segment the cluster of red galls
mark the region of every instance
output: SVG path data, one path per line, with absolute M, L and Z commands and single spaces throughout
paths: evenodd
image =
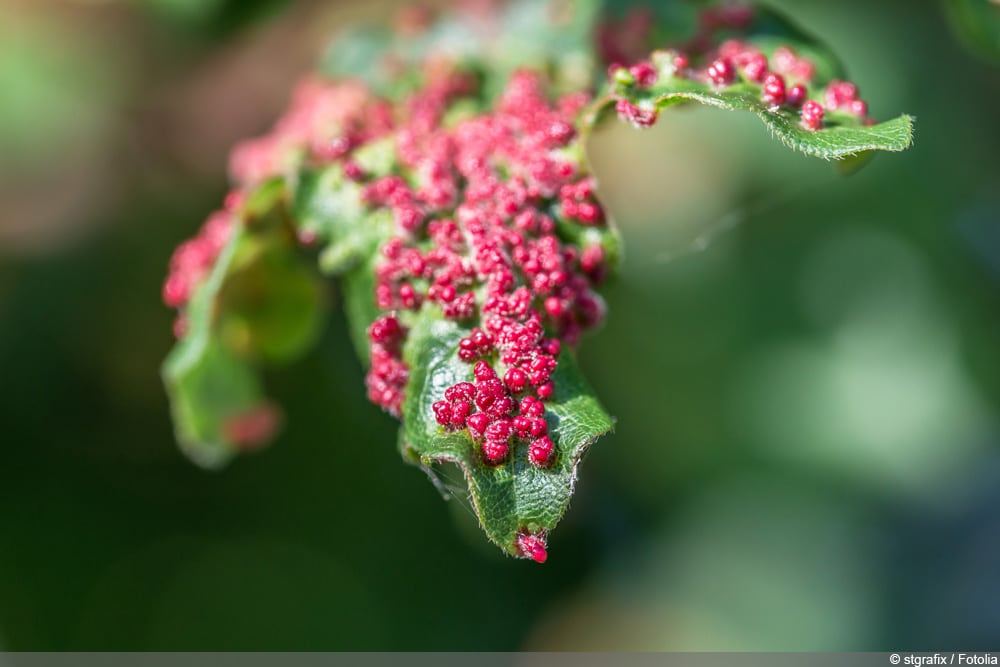
M 231 236 L 234 222 L 234 210 L 238 204 L 238 195 L 234 194 L 227 198 L 225 208 L 210 215 L 195 236 L 181 243 L 175 250 L 170 260 L 168 274 L 162 288 L 162 299 L 169 308 L 183 309 L 189 302 L 197 286 L 206 279 L 219 255 Z M 187 331 L 187 321 L 183 314 L 179 314 L 174 321 L 174 335 L 179 338 Z
M 760 99 L 772 109 L 784 108 L 798 111 L 802 128 L 812 131 L 823 129 L 826 111 L 839 111 L 858 117 L 866 126 L 874 123 L 868 116 L 868 104 L 858 96 L 857 86 L 850 82 L 833 80 L 827 85 L 822 95 L 823 103 L 809 98 L 809 87 L 815 75 L 815 66 L 811 61 L 798 55 L 789 47 L 777 47 L 770 59 L 757 47 L 739 40 L 726 40 L 713 52 L 703 68 L 693 68 L 687 55 L 677 51 L 662 51 L 654 53 L 652 61 L 641 61 L 627 68 L 615 63 L 608 69 L 612 82 L 649 90 L 658 80 L 662 70 L 673 76 L 699 80 L 720 88 L 743 82 L 760 86 Z M 636 126 L 647 127 L 655 123 L 658 113 L 655 107 L 638 105 L 621 96 L 615 105 L 619 115 Z
M 388 102 L 372 95 L 368 88 L 358 81 L 332 82 L 310 75 L 296 85 L 289 107 L 267 134 L 241 142 L 231 151 L 229 169 L 232 179 L 243 186 L 250 186 L 277 175 L 288 175 L 303 158 L 303 154 L 318 162 L 331 162 L 342 158 L 355 148 L 390 131 L 393 125 L 393 108 Z
M 274 176 L 285 175 L 305 157 L 318 162 L 327 162 L 340 159 L 355 147 L 389 132 L 393 123 L 390 104 L 371 95 L 367 88 L 358 82 L 333 83 L 314 77 L 307 77 L 296 86 L 291 105 L 268 134 L 239 143 L 230 154 L 229 170 L 237 187 L 226 198 L 223 209 L 210 215 L 197 234 L 177 247 L 170 261 L 170 268 L 162 290 L 163 300 L 170 307 L 183 311 L 198 286 L 205 280 L 222 249 L 230 237 L 246 193 L 255 185 Z M 175 321 L 175 336 L 180 337 L 186 332 L 186 321 L 182 312 Z
M 499 467 L 512 457 L 513 447 L 524 446 L 531 466 L 551 467 L 558 457 L 544 403 L 558 397 L 554 376 L 564 344 L 574 345 L 582 332 L 600 322 L 606 308 L 594 290 L 607 274 L 607 259 L 598 234 L 581 233 L 582 228 L 603 226 L 606 219 L 576 140 L 575 121 L 591 97 L 581 92 L 550 100 L 541 73 L 515 72 L 490 113 L 455 118 L 456 101 L 479 94 L 477 77 L 446 61 L 431 60 L 423 70 L 424 85 L 401 102 L 391 105 L 355 82 L 332 83 L 310 78 L 297 88 L 292 105 L 268 135 L 242 143 L 232 154 L 230 169 L 240 193 L 273 176 L 289 176 L 304 161 L 315 165 L 340 164 L 345 178 L 360 184 L 368 208 L 390 212 L 394 231 L 380 248 L 375 271 L 374 301 L 382 314 L 368 327 L 370 366 L 366 379 L 369 399 L 399 418 L 410 373 L 402 354 L 409 334 L 404 313 L 433 308 L 468 330 L 455 354 L 470 366 L 470 380 L 449 386 L 431 410 L 443 431 L 468 433 L 480 464 Z M 200 235 L 177 250 L 163 294 L 169 305 L 182 309 L 212 266 L 237 221 L 239 204 L 234 194 L 224 214 L 211 217 Z M 395 159 L 391 172 L 372 173 L 355 151 L 383 137 L 391 137 Z M 520 554 L 542 563 L 546 559 L 545 534 L 523 528 L 514 539 Z M 579 226 L 572 243 L 556 232 L 565 226 Z
M 522 372 L 516 368 L 508 370 L 502 382 L 494 369 L 486 361 L 478 361 L 474 370 L 475 383 L 462 382 L 447 388 L 444 400 L 433 403 L 433 409 L 437 422 L 448 429 L 467 429 L 469 433 L 481 446 L 484 459 L 491 464 L 498 464 L 509 456 L 511 439 L 515 437 L 529 444 L 529 461 L 534 465 L 544 467 L 551 463 L 555 445 L 548 435 L 548 424 L 544 418 L 545 408 L 541 400 L 528 393 L 518 401 L 512 396 L 525 393 L 528 383 Z
M 386 104 L 355 83 L 333 84 L 310 78 L 298 86 L 291 106 L 269 135 L 242 143 L 232 154 L 231 171 L 240 188 L 227 201 L 226 210 L 212 215 L 197 236 L 176 249 L 164 290 L 164 301 L 183 311 L 195 288 L 205 279 L 231 232 L 243 192 L 269 177 L 285 174 L 303 159 L 319 164 L 340 162 L 346 178 L 363 184 L 363 198 L 370 208 L 391 211 L 395 233 L 381 246 L 374 294 L 377 307 L 385 313 L 369 327 L 370 367 L 366 380 L 369 399 L 399 417 L 410 372 L 401 355 L 408 333 L 397 315 L 433 303 L 448 318 L 470 328 L 456 354 L 474 367 L 473 382 L 458 382 L 434 407 L 435 419 L 448 431 L 466 430 L 486 465 L 499 465 L 509 458 L 513 442 L 526 442 L 529 462 L 542 467 L 553 464 L 556 448 L 548 433 L 544 403 L 555 396 L 554 373 L 563 343 L 574 344 L 582 332 L 598 323 L 604 315 L 604 303 L 592 289 L 606 276 L 606 257 L 600 242 L 568 243 L 556 234 L 557 220 L 586 227 L 604 225 L 606 215 L 595 197 L 593 180 L 581 167 L 574 121 L 590 97 L 573 93 L 550 103 L 541 74 L 525 72 L 514 73 L 492 112 L 449 124 L 444 119 L 458 99 L 478 93 L 476 78 L 445 62 L 427 67 L 425 85 L 390 111 Z M 369 174 L 355 159 L 356 148 L 392 133 L 397 166 L 391 174 Z M 179 337 L 185 328 L 182 314 L 175 329 Z
M 456 355 L 471 366 L 473 382 L 456 382 L 433 407 L 434 417 L 445 431 L 465 431 L 474 440 L 482 463 L 498 466 L 509 459 L 514 443 L 525 442 L 530 463 L 545 468 L 555 461 L 555 444 L 549 436 L 544 403 L 555 396 L 556 388 L 552 378 L 563 343 L 575 344 L 581 332 L 602 320 L 605 305 L 593 289 L 606 275 L 604 250 L 596 240 L 579 247 L 556 235 L 556 219 L 586 227 L 604 225 L 605 215 L 595 196 L 593 180 L 582 170 L 573 122 L 588 97 L 574 94 L 550 103 L 540 74 L 515 72 L 492 112 L 448 125 L 442 122 L 453 101 L 470 92 L 469 76 L 457 71 L 433 73 L 424 87 L 403 104 L 407 117 L 397 130 L 396 158 L 411 176 L 370 177 L 353 169 L 348 176 L 365 183 L 364 196 L 370 207 L 390 209 L 395 223 L 394 235 L 383 245 L 376 272 L 375 303 L 385 313 L 369 329 L 372 362 L 367 379 L 369 398 L 393 414 L 400 415 L 407 378 L 401 352 L 405 332 L 399 324 L 401 311 L 418 311 L 430 302 L 446 317 L 469 328 L 469 334 L 459 341 Z

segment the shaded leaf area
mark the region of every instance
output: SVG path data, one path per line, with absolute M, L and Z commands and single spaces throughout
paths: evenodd
M 251 197 L 207 279 L 198 287 L 184 313 L 187 329 L 163 364 L 162 374 L 170 398 L 177 439 L 184 453 L 200 466 L 215 468 L 227 463 L 236 453 L 263 446 L 275 434 L 280 422 L 280 413 L 265 397 L 259 371 L 261 364 L 289 362 L 308 348 L 319 331 L 323 313 L 321 290 L 314 271 L 300 258 L 287 223 L 282 184 L 275 182 L 264 185 Z
M 548 403 L 546 413 L 550 434 L 556 446 L 555 458 L 550 468 L 540 468 L 529 463 L 527 443 L 516 443 L 509 462 L 496 467 L 485 464 L 467 431 L 449 433 L 437 423 L 431 406 L 451 385 L 472 380 L 472 368 L 456 356 L 459 340 L 470 332 L 429 309 L 424 310 L 412 329 L 405 357 L 412 370 L 405 403 L 401 442 L 404 456 L 428 469 L 439 463 L 453 463 L 460 467 L 467 481 L 472 505 L 483 529 L 491 540 L 511 555 L 519 555 L 517 536 L 522 533 L 545 534 L 555 527 L 567 509 L 573 492 L 579 463 L 588 446 L 612 429 L 613 423 L 581 375 L 572 354 L 564 351 L 554 376 L 555 399 Z
M 875 151 L 903 151 L 912 144 L 913 119 L 905 114 L 879 124 L 869 120 L 865 114 L 825 105 L 821 129 L 810 129 L 804 123 L 799 109 L 811 100 L 823 106 L 826 88 L 846 77 L 839 59 L 827 48 L 771 11 L 756 9 L 745 27 L 722 26 L 707 32 L 703 30 L 688 42 L 675 42 L 679 50 L 655 50 L 649 60 L 656 73 L 656 83 L 642 85 L 625 73 L 606 85 L 606 92 L 589 118 L 591 124 L 597 123 L 614 104 L 624 101 L 653 118 L 662 110 L 681 103 L 694 102 L 728 110 L 751 112 L 760 118 L 773 135 L 786 145 L 805 154 L 832 160 L 850 159 L 841 166 L 848 171 L 857 168 Z M 706 72 L 711 59 L 720 54 L 716 47 L 727 40 L 737 40 L 745 50 L 762 53 L 770 64 L 789 55 L 807 64 L 810 74 L 801 78 L 806 82 L 806 97 L 795 104 L 776 103 L 766 97 L 763 82 L 754 79 L 740 68 L 728 82 L 712 81 Z M 691 60 L 689 65 L 677 68 L 674 58 L 682 52 Z M 788 86 L 798 79 L 793 75 L 788 75 Z M 781 95 L 784 100 L 784 78 Z
M 945 6 L 954 29 L 969 48 L 995 63 L 1000 62 L 1000 4 L 986 0 L 946 0 Z

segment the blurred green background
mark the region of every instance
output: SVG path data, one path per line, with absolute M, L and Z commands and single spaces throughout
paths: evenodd
M 213 474 L 183 460 L 174 443 L 157 367 L 172 343 L 170 312 L 160 304 L 160 286 L 172 247 L 192 233 L 225 193 L 225 153 L 236 140 L 265 130 L 284 104 L 296 76 L 318 60 L 331 31 L 360 15 L 385 17 L 390 3 L 259 0 L 0 0 L 0 648 L 11 650 L 385 649 L 389 650 L 552 649 L 775 650 L 984 649 L 1000 647 L 1000 218 L 1000 69 L 965 49 L 937 3 L 906 0 L 842 3 L 791 0 L 775 3 L 840 51 L 878 119 L 905 111 L 917 117 L 916 146 L 903 155 L 882 155 L 852 179 L 777 145 L 753 117 L 708 110 L 673 110 L 649 133 L 611 126 L 594 137 L 592 151 L 602 190 L 622 226 L 628 250 L 620 277 L 607 294 L 612 316 L 581 348 L 582 364 L 619 427 L 589 454 L 571 511 L 552 539 L 546 566 L 507 559 L 487 542 L 461 502 L 444 503 L 421 472 L 402 463 L 395 449 L 395 423 L 364 399 L 363 377 L 338 311 L 313 354 L 269 376 L 273 396 L 287 409 L 287 428 L 274 447 Z

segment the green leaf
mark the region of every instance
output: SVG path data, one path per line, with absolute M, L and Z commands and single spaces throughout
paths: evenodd
M 810 131 L 802 127 L 797 113 L 785 109 L 773 110 L 760 100 L 758 87 L 747 84 L 738 84 L 719 90 L 708 84 L 668 76 L 649 89 L 642 91 L 625 91 L 623 96 L 642 108 L 654 108 L 658 111 L 682 102 L 691 101 L 728 110 L 752 112 L 760 118 L 776 138 L 791 148 L 812 156 L 837 160 L 869 151 L 903 151 L 912 144 L 912 117 L 905 115 L 871 126 L 864 126 L 846 115 L 830 116 L 825 129 Z M 604 106 L 614 103 L 610 98 L 604 101 Z
M 596 124 L 618 100 L 624 100 L 642 110 L 659 112 L 669 107 L 687 102 L 694 102 L 728 110 L 751 112 L 761 119 L 770 132 L 786 145 L 808 155 L 835 160 L 854 157 L 844 170 L 849 171 L 857 168 L 875 151 L 903 151 L 911 145 L 913 119 L 906 114 L 878 124 L 866 125 L 863 119 L 843 111 L 826 111 L 823 129 L 812 131 L 802 126 L 798 111 L 785 106 L 773 107 L 762 100 L 762 85 L 737 77 L 732 85 L 720 87 L 684 72 L 677 73 L 672 66 L 672 54 L 667 50 L 652 53 L 651 60 L 658 73 L 658 81 L 647 89 L 638 86 L 627 76 L 608 84 L 608 90 L 585 121 L 590 126 Z M 736 38 L 759 49 L 770 59 L 780 46 L 790 47 L 798 56 L 809 60 L 815 66 L 815 75 L 808 85 L 810 98 L 819 100 L 828 83 L 844 77 L 843 66 L 831 51 L 775 13 L 756 8 L 753 23 L 744 31 L 725 30 L 714 39 Z
M 526 443 L 514 443 L 511 457 L 506 463 L 493 467 L 483 463 L 473 442 L 464 430 L 461 434 L 446 432 L 435 420 L 431 406 L 450 385 L 472 379 L 472 367 L 457 358 L 458 341 L 469 333 L 428 306 L 414 324 L 403 356 L 411 370 L 403 410 L 404 424 L 401 436 L 404 458 L 418 462 L 426 468 L 442 463 L 453 463 L 460 467 L 466 479 L 473 507 L 483 529 L 489 538 L 509 554 L 519 555 L 516 539 L 519 532 L 546 533 L 555 527 L 566 511 L 573 492 L 580 460 L 590 444 L 613 429 L 613 422 L 582 377 L 571 353 L 563 351 L 554 374 L 555 399 L 546 405 L 550 436 L 556 444 L 556 456 L 551 468 L 539 468 L 529 463 Z
M 323 273 L 340 276 L 343 298 L 352 340 L 360 358 L 367 364 L 368 354 L 367 328 L 379 314 L 374 301 L 376 263 L 378 259 L 378 249 L 391 235 L 393 228 L 392 214 L 386 209 L 371 211 L 361 201 L 361 186 L 345 178 L 340 164 L 320 170 L 303 172 L 300 176 L 294 204 L 295 223 L 299 229 L 315 235 L 324 245 L 319 258 L 320 269 Z M 381 175 L 389 173 L 394 166 L 391 138 L 365 147 L 355 155 L 355 160 L 370 173 Z
M 370 236 L 364 226 L 359 223 L 364 214 L 359 185 L 344 178 L 340 166 L 336 165 L 319 171 L 307 171 L 301 175 L 295 203 L 295 223 L 301 233 L 316 237 L 317 242 L 326 243 L 320 257 L 320 266 L 324 273 L 336 275 L 352 269 L 374 250 Z
M 367 331 L 368 327 L 380 314 L 375 302 L 375 292 L 376 282 L 375 271 L 379 256 L 374 251 L 365 257 L 363 262 L 342 276 L 341 290 L 351 338 L 360 359 L 367 367 L 370 352 Z M 366 219 L 367 224 L 378 234 L 382 235 L 377 242 L 376 248 L 390 235 L 392 227 L 391 214 L 384 210 L 379 210 L 371 213 Z
M 218 334 L 230 348 L 240 350 L 243 355 L 278 363 L 289 361 L 300 355 L 315 339 L 322 321 L 322 294 L 315 270 L 301 260 L 292 244 L 265 237 L 252 237 L 246 240 L 232 269 L 218 292 Z
M 516 538 L 519 532 L 546 533 L 554 527 L 568 508 L 581 456 L 588 445 L 612 428 L 612 422 L 581 377 L 571 353 L 564 352 L 553 376 L 557 400 L 548 404 L 547 415 L 557 454 L 552 468 L 542 470 L 528 462 L 526 442 L 516 446 L 508 463 L 498 467 L 484 466 L 470 437 L 444 431 L 435 420 L 431 407 L 451 384 L 472 379 L 472 367 L 457 358 L 458 341 L 470 332 L 445 319 L 438 308 L 429 304 L 418 314 L 403 312 L 396 314 L 411 331 L 403 354 L 411 373 L 403 410 L 402 442 L 404 458 L 427 469 L 442 464 L 456 464 L 465 472 L 474 509 L 487 536 L 507 552 L 517 556 Z M 365 366 L 369 355 L 368 326 L 381 314 L 375 304 L 375 270 L 381 256 L 377 250 L 393 232 L 392 213 L 387 209 L 370 210 L 362 203 L 359 185 L 343 177 L 339 164 L 299 175 L 294 206 L 297 229 L 308 231 L 324 244 L 319 258 L 322 271 L 339 275 L 343 300 L 353 342 Z M 617 231 L 612 227 L 586 227 L 563 220 L 552 210 L 560 236 L 583 247 L 600 243 L 612 267 L 619 252 Z M 379 176 L 396 171 L 392 138 L 364 148 L 355 157 L 367 172 Z
M 170 353 L 163 364 L 162 374 L 170 401 L 177 440 L 184 453 L 201 467 L 215 468 L 224 464 L 238 451 L 225 435 L 226 419 L 251 411 L 264 401 L 260 383 L 252 369 L 228 349 L 214 333 L 212 316 L 217 295 L 239 249 L 245 241 L 247 234 L 241 226 L 236 231 L 219 257 L 207 281 L 197 289 L 187 309 L 187 332 Z
M 163 364 L 162 375 L 170 400 L 176 435 L 183 452 L 198 465 L 212 469 L 226 464 L 237 452 L 264 444 L 277 426 L 277 411 L 265 398 L 257 367 L 263 362 L 287 362 L 304 352 L 316 339 L 322 320 L 322 296 L 314 271 L 299 258 L 284 212 L 284 190 L 279 181 L 265 184 L 250 196 L 226 246 L 222 250 L 206 280 L 196 289 L 184 313 L 187 329 Z

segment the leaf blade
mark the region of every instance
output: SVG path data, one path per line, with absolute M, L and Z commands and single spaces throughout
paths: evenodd
M 613 430 L 613 422 L 583 378 L 571 353 L 563 351 L 553 377 L 556 388 L 555 399 L 547 405 L 546 415 L 549 421 L 549 432 L 556 446 L 556 454 L 551 468 L 541 468 L 529 463 L 526 443 L 515 443 L 508 462 L 498 466 L 485 465 L 478 455 L 474 442 L 467 435 L 446 432 L 436 423 L 431 406 L 450 385 L 472 379 L 472 366 L 457 359 L 458 340 L 469 332 L 452 322 L 424 313 L 414 325 L 404 357 L 412 370 L 404 402 L 403 439 L 407 449 L 418 456 L 424 466 L 445 462 L 457 464 L 463 471 L 477 518 L 488 537 L 510 555 L 519 556 L 517 537 L 523 531 L 545 534 L 556 526 L 568 508 L 575 486 L 580 462 L 585 452 L 597 439 Z
M 284 185 L 276 181 L 265 183 L 252 194 L 233 223 L 228 240 L 215 260 L 207 277 L 197 286 L 183 313 L 187 329 L 163 362 L 160 373 L 169 398 L 176 438 L 183 453 L 198 466 L 219 469 L 240 452 L 262 446 L 274 435 L 279 419 L 277 410 L 266 398 L 257 367 L 263 362 L 287 362 L 301 355 L 316 340 L 322 323 L 323 295 L 314 274 L 297 255 L 294 238 L 288 229 Z
M 905 114 L 890 120 L 870 126 L 836 125 L 816 131 L 807 130 L 798 123 L 797 116 L 786 111 L 774 111 L 757 98 L 743 92 L 719 92 L 693 82 L 689 82 L 677 88 L 660 91 L 656 88 L 650 96 L 637 99 L 650 102 L 659 111 L 679 103 L 690 101 L 730 111 L 748 111 L 757 116 L 776 138 L 788 147 L 808 155 L 829 160 L 839 160 L 868 151 L 900 152 L 910 147 L 913 140 L 913 117 Z M 606 99 L 603 104 L 604 108 L 614 103 L 612 99 Z
M 650 58 L 657 75 L 655 83 L 639 86 L 626 71 L 622 79 L 612 80 L 586 120 L 588 129 L 598 123 L 611 105 L 621 102 L 653 117 L 647 123 L 652 123 L 658 113 L 679 103 L 692 102 L 732 111 L 747 111 L 757 116 L 774 136 L 787 146 L 804 154 L 829 160 L 839 160 L 880 151 L 899 152 L 911 146 L 913 139 L 913 117 L 904 114 L 880 123 L 874 123 L 865 118 L 865 111 L 851 112 L 842 108 L 826 108 L 822 129 L 812 129 L 805 127 L 796 108 L 764 101 L 763 72 L 758 79 L 751 79 L 747 71 L 737 69 L 730 83 L 723 85 L 710 81 L 706 69 L 715 57 L 732 60 L 723 55 L 727 48 L 763 55 L 768 68 L 775 67 L 785 73 L 780 82 L 783 90 L 794 83 L 804 83 L 809 99 L 820 102 L 826 87 L 846 77 L 844 67 L 833 51 L 776 12 L 756 7 L 744 27 L 717 27 L 706 32 L 704 27 L 687 43 L 697 45 L 687 57 L 700 62 L 677 68 L 672 61 L 679 51 L 654 51 Z M 867 160 L 856 159 L 845 172 L 855 169 Z

